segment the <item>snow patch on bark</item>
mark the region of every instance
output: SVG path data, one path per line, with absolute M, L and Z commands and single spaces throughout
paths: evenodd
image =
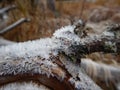
M 33 82 L 20 82 L 22 83 L 15 82 L 17 83 L 13 83 L 5 85 L 0 87 L 0 90 L 51 90 L 46 87 L 42 85 L 39 85 Z

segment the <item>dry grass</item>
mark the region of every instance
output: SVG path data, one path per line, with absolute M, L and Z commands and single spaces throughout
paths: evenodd
M 78 19 L 81 18 L 80 14 L 81 12 L 82 2 L 80 1 L 73 2 L 69 2 L 61 1 L 63 2 L 57 1 L 56 4 L 57 14 L 58 18 L 55 18 L 55 14 L 50 10 L 49 10 L 45 4 L 36 6 L 32 6 L 31 0 L 15 0 L 11 3 L 14 4 L 18 7 L 18 8 L 10 13 L 10 20 L 9 24 L 13 23 L 14 22 L 22 17 L 27 17 L 31 19 L 31 20 L 29 23 L 25 23 L 19 26 L 12 31 L 8 33 L 5 34 L 4 37 L 11 40 L 18 41 L 24 41 L 36 39 L 43 37 L 46 37 L 51 36 L 54 31 L 62 26 L 64 26 L 70 24 L 70 21 L 74 19 Z M 104 6 L 112 2 L 106 2 L 106 0 L 97 0 L 97 2 L 93 3 L 85 3 L 85 8 L 82 16 L 83 19 L 87 20 L 91 12 L 91 10 L 102 5 L 104 5 Z M 115 5 L 115 6 L 120 3 L 119 0 L 113 0 Z M 7 1 L 6 3 L 5 1 L 3 5 L 4 6 L 8 5 Z M 42 0 L 44 1 L 46 0 Z
M 32 20 L 28 23 L 25 23 L 19 26 L 12 31 L 8 33 L 5 34 L 4 37 L 11 40 L 18 41 L 24 41 L 36 39 L 43 37 L 51 36 L 54 31 L 62 26 L 64 26 L 70 24 L 70 19 L 75 17 L 80 18 L 81 4 L 81 2 L 56 2 L 56 6 L 58 13 L 59 18 L 55 18 L 54 13 L 47 8 L 38 6 L 37 7 L 33 7 L 31 4 L 30 0 L 13 0 L 15 1 L 11 4 L 15 4 L 18 8 L 10 13 L 10 17 L 11 17 L 9 24 L 10 24 L 16 21 L 22 17 L 27 17 L 31 19 Z M 4 6 L 6 5 L 8 4 L 4 4 Z M 85 16 L 84 14 L 83 16 Z
M 10 17 L 11 17 L 9 24 L 10 24 L 16 21 L 22 17 L 26 17 L 31 19 L 32 20 L 28 23 L 25 23 L 18 27 L 13 30 L 13 31 L 6 34 L 5 33 L 5 37 L 10 39 L 12 40 L 19 41 L 23 41 L 37 39 L 41 37 L 49 36 L 53 33 L 54 29 L 53 27 L 52 30 L 49 31 L 49 29 L 51 29 L 48 24 L 51 24 L 46 21 L 49 20 L 46 18 L 50 18 L 49 19 L 54 17 L 52 14 L 53 13 L 48 10 L 47 9 L 45 13 L 44 10 L 44 8 L 40 8 L 39 6 L 34 8 L 32 6 L 30 0 L 29 1 L 25 0 L 15 0 L 14 4 L 18 7 L 17 9 L 10 13 Z

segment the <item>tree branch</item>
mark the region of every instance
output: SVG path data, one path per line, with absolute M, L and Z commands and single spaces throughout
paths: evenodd
M 17 26 L 18 26 L 23 23 L 26 22 L 31 21 L 29 19 L 25 18 L 21 18 L 21 19 L 17 21 L 11 25 L 7 27 L 2 30 L 0 30 L 0 34 L 3 34 L 11 30 Z
M 34 79 L 40 81 L 40 83 L 46 84 L 47 83 L 55 90 L 54 85 L 52 81 L 48 79 L 49 78 L 56 78 L 58 83 L 58 87 L 59 87 L 66 90 L 66 87 L 63 86 L 67 86 L 67 89 L 88 90 L 88 89 L 95 90 L 101 90 L 82 70 L 81 65 L 80 67 L 80 59 L 83 55 L 84 54 L 88 54 L 94 52 L 101 52 L 99 51 L 108 52 L 112 52 L 119 53 L 119 51 L 120 47 L 118 46 L 119 42 L 119 35 L 120 34 L 116 35 L 116 31 L 118 34 L 119 30 L 118 28 L 115 32 L 109 30 L 105 32 L 100 35 L 94 35 L 86 36 L 85 38 L 81 38 L 81 34 L 77 35 L 74 31 L 75 27 L 74 25 L 72 26 L 67 26 L 56 31 L 51 38 L 47 38 L 34 41 L 30 41 L 16 44 L 3 47 L 0 48 L 0 72 L 1 86 L 2 84 L 6 84 L 10 81 L 3 82 L 8 79 L 6 77 L 10 75 L 16 77 L 18 75 L 22 76 L 24 82 L 24 77 L 28 78 L 29 80 L 29 75 L 33 75 L 32 80 Z M 34 75 L 38 74 L 38 76 L 45 75 L 45 78 L 40 77 L 40 79 Z M 73 60 L 79 61 L 77 64 L 72 62 Z M 14 77 L 10 77 L 13 78 L 16 82 L 17 80 L 18 79 L 14 79 Z M 48 81 L 46 82 L 45 83 L 47 77 Z M 65 84 L 61 85 L 61 83 L 62 82 Z

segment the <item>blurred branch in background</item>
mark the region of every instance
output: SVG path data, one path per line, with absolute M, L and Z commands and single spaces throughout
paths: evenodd
M 8 20 L 8 12 L 16 8 L 16 6 L 14 5 L 9 5 L 11 6 L 7 6 L 5 7 L 0 9 L 0 29 L 4 28 L 5 25 L 6 27 Z
M 3 8 L 0 9 L 0 27 L 1 31 L 0 29 L 0 35 L 2 35 L 11 30 L 13 30 L 13 27 L 14 29 L 17 25 L 18 26 L 24 22 L 26 22 L 30 21 L 30 20 L 26 18 L 22 18 L 14 23 L 8 26 L 6 24 L 8 20 L 7 16 L 8 18 L 8 11 L 12 10 L 13 9 L 17 7 L 14 5 L 10 5 L 12 6 L 7 6 Z M 10 44 L 14 44 L 14 42 L 7 40 L 3 39 L 5 38 L 0 37 L 0 46 L 2 46 Z
M 25 22 L 29 22 L 31 20 L 26 18 L 21 18 L 21 19 L 10 25 L 0 31 L 0 34 L 3 34 L 11 30 L 17 26 L 18 26 L 23 23 Z

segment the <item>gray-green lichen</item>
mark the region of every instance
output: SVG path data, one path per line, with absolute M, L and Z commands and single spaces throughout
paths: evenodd
M 110 41 L 106 41 L 104 47 L 105 50 L 108 51 L 115 52 L 113 53 L 117 52 L 117 47 L 115 42 Z
M 74 24 L 73 26 L 68 25 L 70 26 L 63 27 L 55 32 L 51 38 L 40 39 L 38 40 L 25 42 L 12 45 L 4 46 L 0 48 L 0 76 L 12 74 L 15 75 L 21 73 L 35 73 L 44 74 L 48 76 L 53 76 L 54 78 L 54 75 L 51 70 L 59 66 L 53 62 L 57 59 L 51 58 L 51 56 L 57 57 L 59 54 L 63 54 L 63 58 L 59 60 L 64 64 L 67 71 L 71 74 L 71 78 L 69 78 L 69 81 L 72 83 L 70 84 L 74 84 L 76 89 L 81 90 L 101 90 L 83 71 L 82 73 L 81 66 L 74 63 L 72 62 L 80 61 L 80 58 L 85 55 L 83 54 L 87 54 L 90 52 L 89 49 L 89 43 L 96 43 L 96 41 L 100 41 L 101 43 L 101 40 L 109 37 L 108 42 L 106 39 L 104 49 L 109 50 L 109 49 L 115 52 L 117 51 L 116 43 L 110 41 L 109 39 L 114 39 L 114 34 L 110 33 L 105 33 L 101 35 L 93 35 L 83 38 L 74 32 L 75 28 Z M 65 74 L 63 74 L 62 76 L 63 80 L 65 78 Z

